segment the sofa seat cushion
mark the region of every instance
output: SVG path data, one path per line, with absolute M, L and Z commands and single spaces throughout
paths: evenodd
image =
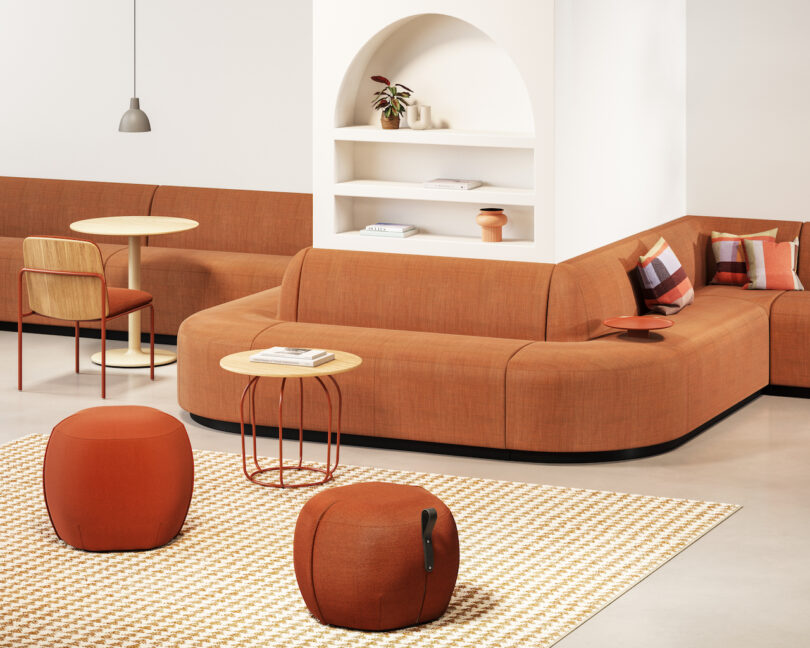
M 291 257 L 259 254 L 171 248 L 143 247 L 141 253 L 141 288 L 153 295 L 155 308 L 155 325 L 157 333 L 175 335 L 182 321 L 195 312 L 280 285 L 282 277 Z M 108 279 L 113 285 L 126 286 L 128 254 L 114 256 L 107 268 Z
M 262 332 L 254 341 L 253 348 L 265 348 L 277 345 L 315 347 L 347 351 L 363 357 L 363 364 L 357 369 L 339 376 L 345 406 L 343 414 L 344 432 L 382 437 L 496 448 L 505 448 L 504 406 L 504 381 L 509 358 L 531 341 L 305 323 L 280 323 Z M 304 420 L 304 429 L 325 430 L 327 421 L 324 397 L 315 381 L 304 381 L 307 396 Z M 297 389 L 291 389 L 286 425 L 292 426 L 297 423 Z M 276 423 L 276 408 L 270 403 L 259 415 L 260 420 Z M 275 393 L 275 386 L 259 388 L 269 394 Z
M 708 299 L 696 298 L 696 302 L 670 317 L 676 324 L 659 332 L 651 341 L 634 341 L 615 334 L 586 342 L 549 342 L 531 345 L 519 351 L 509 363 L 506 382 L 507 444 L 510 448 L 533 451 L 572 452 L 615 450 L 653 445 L 679 438 L 768 384 L 768 315 L 762 307 L 731 298 L 715 297 Z
M 742 286 L 724 285 L 708 285 L 696 290 L 696 299 L 719 297 L 742 300 L 747 303 L 755 304 L 763 308 L 766 312 L 770 313 L 773 303 L 785 291 L 777 290 L 745 290 Z
M 771 383 L 777 385 L 810 388 L 810 292 L 785 292 L 778 297 L 773 304 L 771 312 Z
M 687 361 L 688 391 L 688 426 L 691 431 L 767 385 L 769 381 L 769 316 L 765 309 L 753 303 L 746 303 L 738 299 L 718 297 L 698 300 L 680 313 L 670 317 L 676 324 L 667 331 L 667 339 Z
M 13 237 L 0 237 L 0 275 L 2 279 L 3 293 L 0 297 L 0 320 L 17 322 L 17 273 L 23 265 L 23 238 Z M 106 268 L 113 257 L 125 251 L 126 246 L 100 243 L 98 244 Z M 59 321 L 39 316 L 32 316 L 25 318 L 25 323 L 55 325 L 61 325 Z M 27 302 L 23 309 L 28 310 Z M 126 320 L 124 320 L 124 328 L 126 328 Z M 120 285 L 126 286 L 126 282 Z M 92 326 L 89 322 L 86 326 Z

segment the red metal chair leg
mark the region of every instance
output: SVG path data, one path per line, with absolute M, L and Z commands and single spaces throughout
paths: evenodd
M 79 342 L 80 330 L 79 323 L 77 320 L 75 323 L 75 373 L 79 374 L 79 348 L 80 340 Z
M 102 399 L 106 399 L 106 317 L 102 317 L 101 324 L 101 395 Z
M 150 307 L 150 379 L 154 381 L 154 306 L 150 304 L 149 309 Z
M 22 312 L 22 270 L 18 272 L 18 352 L 18 390 L 22 391 L 22 321 L 23 317 Z
M 23 315 L 19 314 L 18 319 L 18 390 L 21 391 L 22 389 L 22 316 Z

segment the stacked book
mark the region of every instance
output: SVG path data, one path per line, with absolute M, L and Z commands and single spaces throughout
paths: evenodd
M 275 346 L 259 352 L 250 356 L 250 361 L 277 364 L 290 365 L 308 367 L 315 367 L 334 360 L 334 354 L 325 350 L 304 348 Z
M 374 224 L 366 226 L 365 230 L 361 230 L 361 234 L 373 236 L 378 236 L 397 237 L 402 238 L 411 236 L 417 233 L 418 229 L 413 224 L 404 224 L 379 222 Z
M 423 187 L 429 189 L 469 190 L 482 186 L 482 182 L 477 180 L 454 179 L 442 178 L 437 178 L 423 183 Z

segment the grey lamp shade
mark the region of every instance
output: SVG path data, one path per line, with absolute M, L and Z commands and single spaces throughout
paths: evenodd
M 146 114 L 140 109 L 139 100 L 136 96 L 130 99 L 130 108 L 123 114 L 119 126 L 119 132 L 150 132 L 151 128 L 149 120 Z

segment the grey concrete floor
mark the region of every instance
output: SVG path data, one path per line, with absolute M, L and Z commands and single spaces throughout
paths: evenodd
M 343 446 L 341 463 L 404 469 L 742 504 L 744 508 L 561 641 L 561 648 L 616 646 L 644 648 L 806 646 L 810 644 L 810 400 L 761 396 L 685 445 L 669 453 L 645 459 L 601 464 L 563 465 L 521 463 Z M 239 452 L 238 436 L 198 426 L 176 403 L 176 365 L 156 368 L 156 381 L 150 383 L 147 370 L 108 370 L 107 403 L 99 399 L 100 370 L 88 357 L 101 346 L 98 340 L 82 340 L 81 374 L 74 374 L 72 338 L 31 334 L 25 335 L 24 392 L 16 391 L 16 333 L 0 332 L 0 358 L 7 374 L 0 387 L 0 444 L 31 433 L 47 433 L 57 421 L 81 408 L 105 404 L 142 404 L 154 406 L 180 418 L 187 426 L 194 448 Z M 262 438 L 259 452 L 273 456 L 275 442 Z M 311 447 L 309 457 L 318 452 L 322 447 Z

